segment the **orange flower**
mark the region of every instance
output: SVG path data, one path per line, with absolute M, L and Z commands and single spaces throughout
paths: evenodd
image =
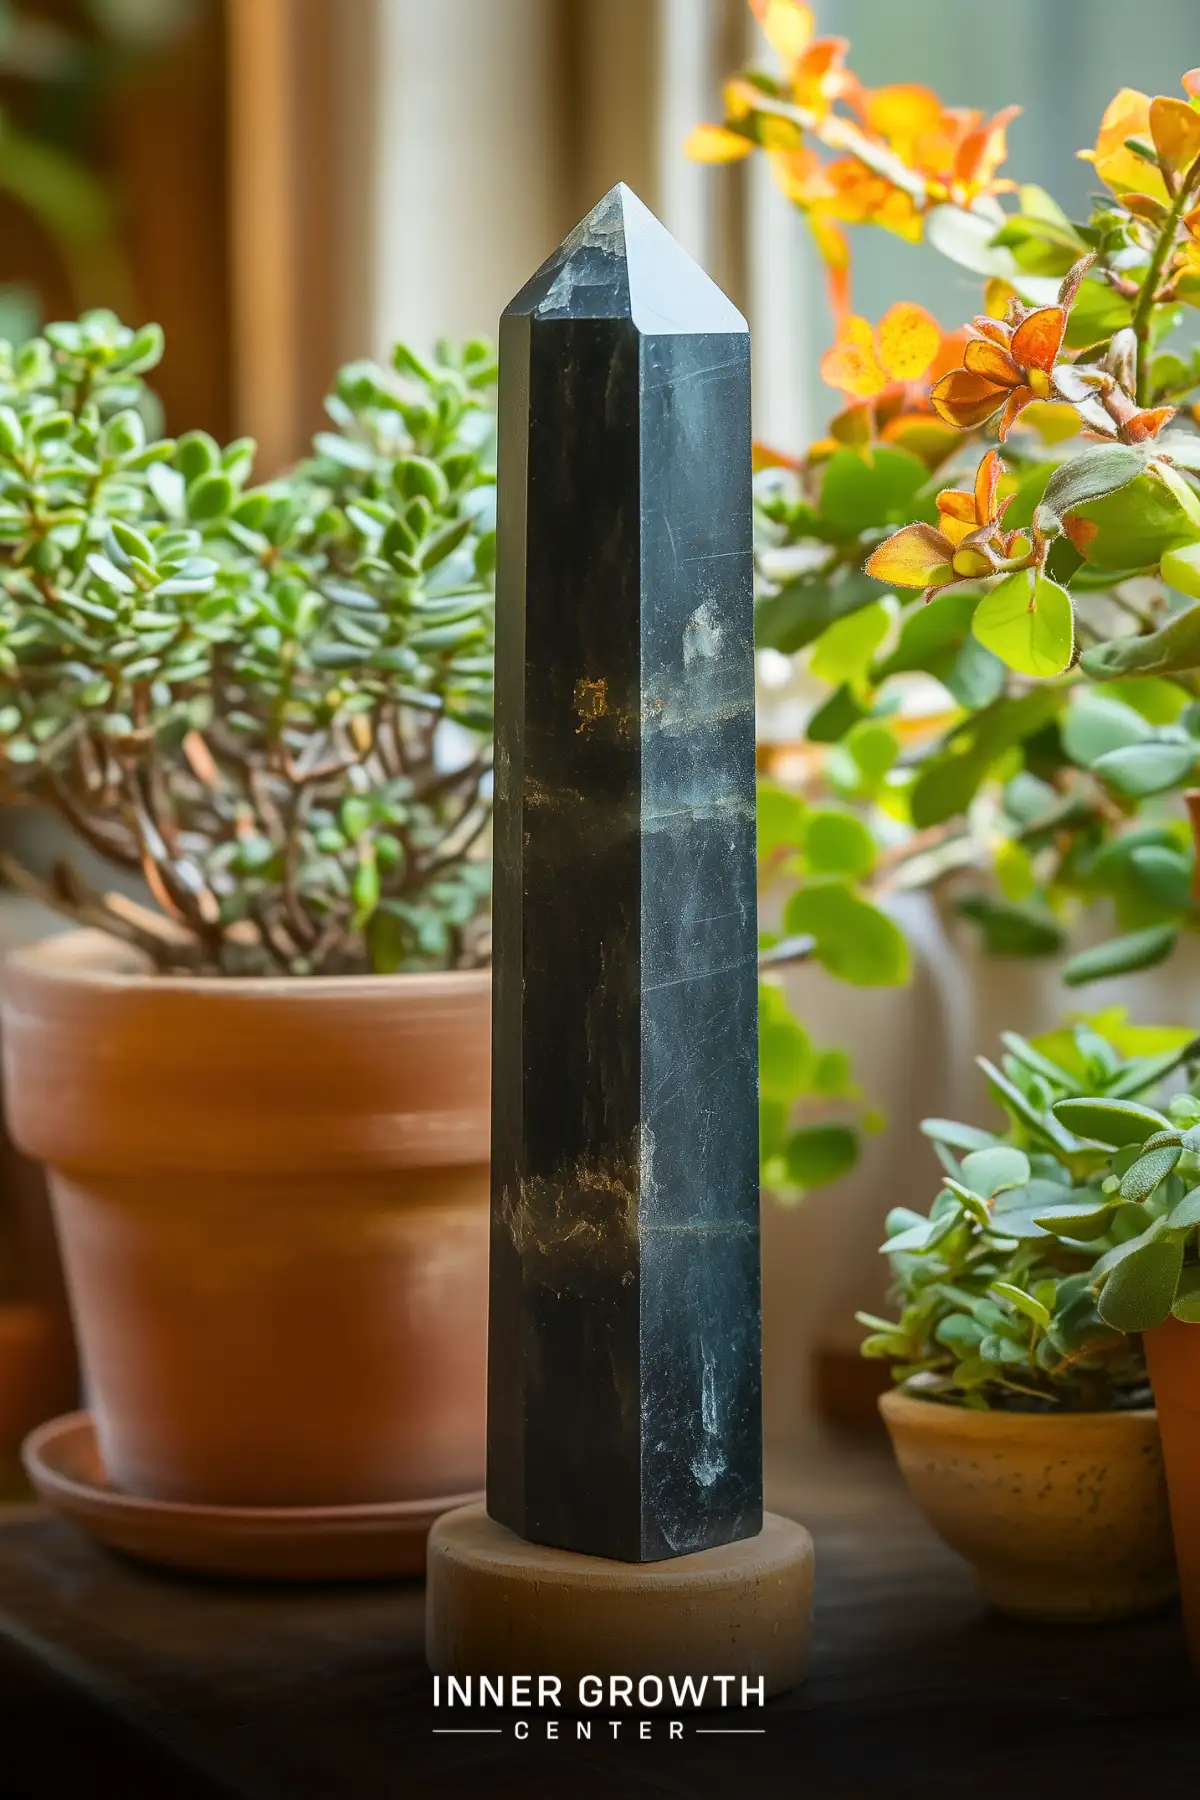
M 1149 113 L 1150 134 L 1166 186 L 1174 196 L 1179 190 L 1180 183 L 1200 157 L 1200 113 L 1190 104 L 1173 97 L 1158 97 L 1150 102 Z
M 1016 184 L 1009 178 L 997 179 L 997 170 L 1007 156 L 1007 126 L 1022 110 L 1018 105 L 1001 109 L 990 121 L 982 121 L 977 114 L 964 121 L 965 128 L 956 145 L 948 197 L 957 205 L 968 208 L 980 195 L 1014 191 Z
M 856 77 L 844 65 L 849 49 L 849 40 L 839 37 L 815 40 L 792 69 L 792 90 L 797 105 L 811 112 L 817 120 L 823 119 L 838 98 L 855 100 L 859 92 L 859 84 Z
M 841 319 L 846 312 L 849 296 L 849 247 L 844 233 L 832 215 L 833 191 L 826 168 L 813 148 L 805 146 L 797 149 L 776 148 L 768 151 L 769 163 L 776 182 L 789 200 L 804 213 L 828 275 L 831 302 L 835 317 Z
M 980 315 L 972 321 L 972 334 L 964 351 L 963 366 L 944 376 L 932 390 L 932 404 L 943 419 L 963 430 L 981 426 L 1000 413 L 999 435 L 1002 441 L 1027 405 L 1055 397 L 1054 369 L 1062 347 L 1068 315 L 1084 275 L 1094 258 L 1088 255 L 1077 262 L 1062 282 L 1057 305 L 1028 310 L 1013 302 L 1011 323 Z
M 798 0 L 750 0 L 751 9 L 770 43 L 785 65 L 792 66 L 804 55 L 815 35 L 815 22 L 812 8 Z
M 1182 222 L 1186 232 L 1186 239 L 1177 255 L 1175 265 L 1178 272 L 1193 279 L 1200 278 L 1200 205 L 1186 214 Z
M 685 154 L 694 161 L 709 164 L 721 164 L 740 160 L 750 155 L 755 148 L 754 140 L 726 127 L 710 124 L 700 124 L 691 131 L 684 145 Z
M 982 194 L 1013 190 L 1013 182 L 997 178 L 997 171 L 1007 153 L 1007 126 L 1021 109 L 1012 105 L 988 120 L 977 110 L 943 107 L 936 94 L 920 85 L 888 86 L 863 95 L 863 116 L 868 129 L 878 135 L 907 166 L 925 178 L 927 203 L 935 204 L 947 201 L 968 208 Z
M 942 336 L 939 325 L 925 309 L 911 302 L 899 302 L 890 308 L 873 332 L 867 320 L 852 314 L 843 321 L 836 344 L 823 356 L 820 367 L 823 380 L 854 398 L 867 400 L 879 395 L 894 382 L 918 381 L 926 375 L 941 346 Z
M 1177 193 L 1180 180 L 1200 156 L 1200 115 L 1190 103 L 1166 95 L 1152 99 L 1139 90 L 1121 89 L 1104 113 L 1095 148 L 1078 152 L 1079 158 L 1093 162 L 1101 178 L 1120 197 L 1130 196 L 1165 203 Z M 1183 89 L 1195 98 L 1195 70 L 1183 76 Z M 1129 147 L 1129 139 L 1145 143 L 1150 154 L 1142 155 Z
M 1006 126 L 1018 109 L 1009 107 L 988 121 L 979 111 L 946 108 L 928 87 L 897 84 L 868 93 L 846 65 L 848 45 L 841 37 L 817 38 L 813 9 L 801 0 L 750 0 L 751 8 L 787 73 L 736 78 L 725 86 L 725 121 L 696 127 L 687 141 L 687 153 L 695 160 L 714 163 L 735 162 L 760 147 L 770 158 L 774 176 L 790 199 L 804 210 L 830 275 L 835 311 L 844 311 L 847 301 L 849 252 L 842 225 L 873 223 L 914 242 L 922 236 L 924 213 L 945 201 L 969 208 L 979 197 L 1013 188 L 996 174 L 1006 152 Z M 834 157 L 823 166 L 810 147 L 813 139 Z
M 853 156 L 846 156 L 825 166 L 824 172 L 832 191 L 828 210 L 835 217 L 846 224 L 874 224 L 890 231 L 910 242 L 919 242 L 922 234 L 922 212 L 914 196 Z
M 958 432 L 934 414 L 929 403 L 929 384 L 960 362 L 966 334 L 959 332 L 942 335 L 933 318 L 912 303 L 899 303 L 884 316 L 874 334 L 864 320 L 846 320 L 839 340 L 820 365 L 825 379 L 852 396 L 870 386 L 872 390 L 831 419 L 828 437 L 810 447 L 810 460 L 819 461 L 843 445 L 867 453 L 874 442 L 881 442 L 905 449 L 933 471 L 958 447 Z M 938 342 L 931 360 L 925 363 L 925 354 L 936 333 Z M 890 377 L 881 389 L 877 385 L 882 374 Z
M 980 462 L 972 491 L 948 489 L 938 495 L 939 528 L 922 522 L 903 527 L 877 547 L 864 566 L 869 575 L 892 586 L 924 588 L 926 601 L 954 582 L 980 579 L 994 574 L 1022 543 L 1029 543 L 1019 532 L 1004 533 L 1000 526 L 1009 500 L 997 504 L 998 485 L 1005 468 L 997 452 L 991 449 Z

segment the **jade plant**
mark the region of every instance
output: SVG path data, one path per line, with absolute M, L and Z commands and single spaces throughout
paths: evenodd
M 1001 1064 L 978 1059 L 991 1093 L 1006 1116 L 1006 1128 L 995 1132 L 937 1118 L 923 1122 L 942 1167 L 942 1184 L 927 1217 L 901 1207 L 888 1214 L 884 1251 L 891 1264 L 900 1317 L 892 1320 L 861 1312 L 865 1355 L 891 1361 L 894 1378 L 932 1399 L 977 1409 L 1096 1410 L 1147 1403 L 1147 1377 L 1138 1333 L 1177 1306 L 1182 1317 L 1200 1318 L 1200 1272 L 1193 1255 L 1200 1208 L 1200 1156 L 1189 1137 L 1200 1118 L 1200 1102 L 1191 1091 L 1179 1092 L 1159 1109 L 1148 1104 L 1167 1084 L 1200 1075 L 1200 1041 L 1186 1032 L 1129 1027 L 1118 1014 L 1076 1024 L 1032 1042 L 1006 1033 Z
M 203 432 L 147 442 L 144 378 L 163 350 L 157 327 L 131 330 L 103 311 L 0 350 L 0 750 L 7 792 L 51 808 L 102 861 L 145 880 L 157 910 L 121 891 L 102 892 L 65 860 L 43 880 L 7 861 L 8 878 L 73 917 L 135 943 L 159 969 L 228 974 L 331 974 L 465 965 L 486 957 L 494 550 L 493 355 L 484 342 L 442 348 L 430 364 L 399 345 L 391 370 L 360 362 L 341 370 L 327 405 L 333 428 L 316 436 L 313 456 L 288 475 L 256 486 L 251 440 L 220 446 Z
M 1105 1147 L 1104 1173 L 1085 1229 L 1103 1249 L 1090 1275 L 1099 1313 L 1109 1327 L 1130 1334 L 1148 1331 L 1171 1316 L 1188 1323 L 1200 1323 L 1200 1099 L 1192 1092 L 1176 1094 L 1161 1109 L 1135 1100 L 1130 1094 L 1113 1095 L 1101 1086 L 1085 1095 L 1065 1096 L 1052 1107 L 1059 1128 L 1084 1142 Z

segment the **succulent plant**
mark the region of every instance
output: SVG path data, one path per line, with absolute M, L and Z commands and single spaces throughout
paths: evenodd
M 1193 1287 L 1184 1267 L 1185 1246 L 1195 1244 L 1200 1217 L 1200 1187 L 1189 1192 L 1185 1158 L 1200 1172 L 1200 1130 L 1194 1152 L 1187 1141 L 1200 1117 L 1200 1103 L 1191 1092 L 1175 1095 L 1161 1112 L 1146 1102 L 1172 1077 L 1200 1072 L 1200 1041 L 1187 1033 L 1129 1027 L 1110 1016 L 1031 1041 L 1006 1033 L 1001 1065 L 978 1059 L 990 1090 L 1008 1119 L 1001 1134 L 936 1118 L 923 1122 L 943 1169 L 942 1185 L 927 1217 L 900 1207 L 889 1213 L 884 1251 L 891 1263 L 901 1313 L 897 1321 L 859 1313 L 868 1331 L 863 1354 L 890 1360 L 897 1381 L 912 1381 L 931 1397 L 970 1407 L 1094 1410 L 1144 1403 L 1149 1393 L 1138 1332 L 1179 1306 L 1183 1317 L 1200 1317 L 1200 1268 Z
M 494 357 L 486 342 L 441 347 L 430 365 L 399 345 L 391 371 L 363 361 L 342 369 L 327 405 L 334 428 L 317 436 L 312 457 L 287 476 L 255 487 L 251 440 L 220 446 L 204 432 L 147 442 L 145 375 L 163 351 L 157 327 L 130 330 L 108 312 L 92 312 L 19 346 L 0 343 L 0 752 L 6 792 L 49 806 L 104 860 L 142 876 L 161 913 L 121 893 L 100 893 L 63 862 L 42 882 L 8 861 L 8 878 L 73 916 L 138 944 L 158 968 L 232 974 L 319 974 L 455 966 L 485 957 L 486 834 L 490 805 L 494 527 Z
M 1200 1323 L 1200 1259 L 1197 1234 L 1200 1227 L 1200 1100 L 1191 1092 L 1174 1095 L 1162 1111 L 1123 1095 L 1115 1097 L 1101 1092 L 1056 1101 L 1053 1112 L 1060 1127 L 1089 1143 L 1105 1145 L 1109 1156 L 1089 1224 L 1103 1250 L 1090 1275 L 1100 1317 L 1113 1329 L 1132 1334 L 1147 1331 L 1172 1316 L 1188 1323 Z

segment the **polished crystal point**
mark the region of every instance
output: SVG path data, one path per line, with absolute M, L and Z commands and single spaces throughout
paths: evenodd
M 528 1539 L 633 1562 L 668 1557 L 755 1534 L 761 1527 L 760 1281 L 758 1228 L 755 799 L 748 331 L 738 311 L 627 188 L 615 187 L 515 297 L 501 320 L 496 710 L 493 1131 L 488 1493 L 489 1513 Z

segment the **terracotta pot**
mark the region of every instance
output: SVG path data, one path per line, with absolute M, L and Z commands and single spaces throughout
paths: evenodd
M 970 1562 L 986 1598 L 999 1611 L 1018 1618 L 1046 1621 L 1106 1621 L 1152 1612 L 1168 1603 L 1175 1593 L 1176 1580 L 1156 1413 L 1151 1410 L 1046 1415 L 968 1410 L 893 1390 L 879 1401 L 899 1465 L 916 1500 L 941 1539 Z
M 102 1458 L 115 1486 L 154 1499 L 248 1506 L 345 1505 L 463 1493 L 481 1485 L 484 1441 L 489 1100 L 489 977 L 485 972 L 390 977 L 224 980 L 149 975 L 134 952 L 97 933 L 74 933 L 12 954 L 3 989 L 3 1042 L 8 1120 L 19 1147 L 46 1163 Z
M 1193 1666 L 1200 1675 L 1200 1327 L 1170 1318 L 1144 1336 L 1146 1357 L 1159 1417 L 1184 1618 Z

